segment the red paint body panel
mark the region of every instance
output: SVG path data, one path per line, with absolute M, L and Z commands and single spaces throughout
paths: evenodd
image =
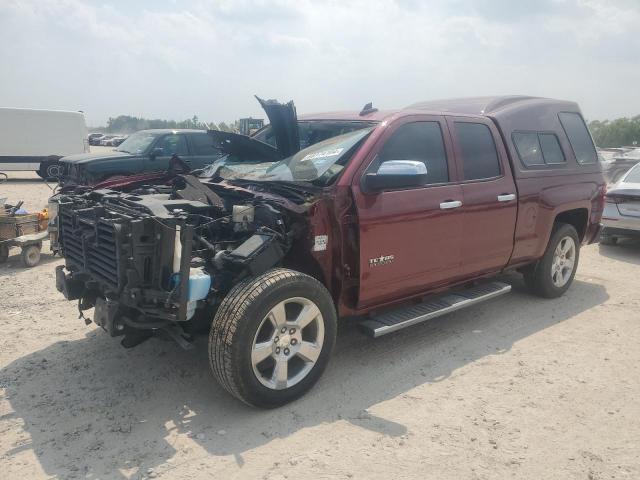
M 490 276 L 505 270 L 534 262 L 543 255 L 554 224 L 559 215 L 584 215 L 585 221 L 579 232 L 583 243 L 593 242 L 597 237 L 602 210 L 605 184 L 599 164 L 579 165 L 557 118 L 558 111 L 579 111 L 576 104 L 542 99 L 507 97 L 503 100 L 486 101 L 494 110 L 476 105 L 466 111 L 463 104 L 456 104 L 454 115 L 446 111 L 435 112 L 431 104 L 394 112 L 375 112 L 379 124 L 356 152 L 333 186 L 329 187 L 309 218 L 312 229 L 309 249 L 314 235 L 327 234 L 329 239 L 328 252 L 312 252 L 322 279 L 333 295 L 340 315 L 361 314 L 433 293 L 473 280 Z M 397 127 L 409 121 L 440 121 L 444 137 L 450 172 L 450 183 L 403 190 L 366 193 L 359 187 L 362 177 L 384 143 Z M 492 133 L 500 161 L 501 175 L 491 179 L 464 181 L 463 168 L 453 126 L 457 120 L 486 124 Z M 527 169 L 520 161 L 511 139 L 511 132 L 518 129 L 551 131 L 557 134 L 567 161 L 564 165 L 535 170 Z M 334 119 L 359 118 L 356 112 L 340 112 L 308 117 Z M 462 209 L 440 210 L 440 202 L 462 199 Z M 370 267 L 370 259 L 392 256 L 394 260 Z M 504 194 L 516 194 L 514 201 L 499 202 L 497 197 Z

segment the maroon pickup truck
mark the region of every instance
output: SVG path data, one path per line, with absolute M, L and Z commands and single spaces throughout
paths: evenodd
M 597 240 L 606 187 L 591 137 L 576 103 L 540 98 L 512 96 L 417 103 L 401 110 L 382 112 L 368 106 L 362 112 L 334 113 L 297 118 L 290 102 L 271 119 L 270 133 L 258 138 L 225 136 L 220 147 L 227 152 L 224 162 L 199 177 L 183 174 L 153 182 L 148 178 L 135 178 L 84 192 L 63 194 L 58 198 L 60 242 L 66 265 L 57 268 L 56 286 L 70 300 L 78 300 L 81 312 L 94 308 L 93 321 L 130 348 L 155 334 L 166 334 L 188 349 L 195 334 L 204 327 L 209 333 L 209 358 L 215 378 L 233 395 L 251 405 L 271 408 L 289 402 L 309 390 L 322 374 L 334 345 L 338 318 L 357 316 L 364 331 L 375 338 L 508 292 L 511 286 L 491 278 L 508 270 L 520 270 L 533 293 L 546 298 L 560 297 L 571 285 L 578 265 L 580 246 Z M 273 150 L 278 150 L 285 144 L 288 155 L 278 161 Z M 302 131 L 309 146 L 300 150 Z M 325 139 L 314 144 L 316 134 Z

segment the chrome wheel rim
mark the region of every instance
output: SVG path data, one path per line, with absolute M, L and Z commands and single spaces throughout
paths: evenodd
M 292 387 L 304 379 L 314 367 L 320 355 L 324 340 L 324 323 L 322 315 L 316 304 L 310 300 L 302 297 L 293 297 L 280 302 L 271 309 L 260 323 L 253 340 L 251 352 L 251 361 L 254 373 L 259 381 L 265 386 L 274 390 L 281 390 Z
M 571 277 L 572 274 L 575 267 L 576 245 L 572 237 L 567 236 L 562 238 L 555 249 L 551 269 L 551 277 L 554 285 L 559 288 L 565 286 Z

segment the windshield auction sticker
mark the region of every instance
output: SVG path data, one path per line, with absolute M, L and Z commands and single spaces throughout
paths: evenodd
M 334 148 L 336 149 L 327 150 L 308 154 L 299 161 L 309 161 L 324 158 L 336 156 L 340 155 L 345 148 Z

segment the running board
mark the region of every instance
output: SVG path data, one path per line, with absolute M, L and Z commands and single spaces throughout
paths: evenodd
M 367 334 L 375 338 L 428 320 L 458 310 L 471 306 L 510 292 L 512 286 L 501 282 L 490 282 L 436 296 L 420 304 L 408 306 L 374 315 L 359 323 L 359 327 Z

